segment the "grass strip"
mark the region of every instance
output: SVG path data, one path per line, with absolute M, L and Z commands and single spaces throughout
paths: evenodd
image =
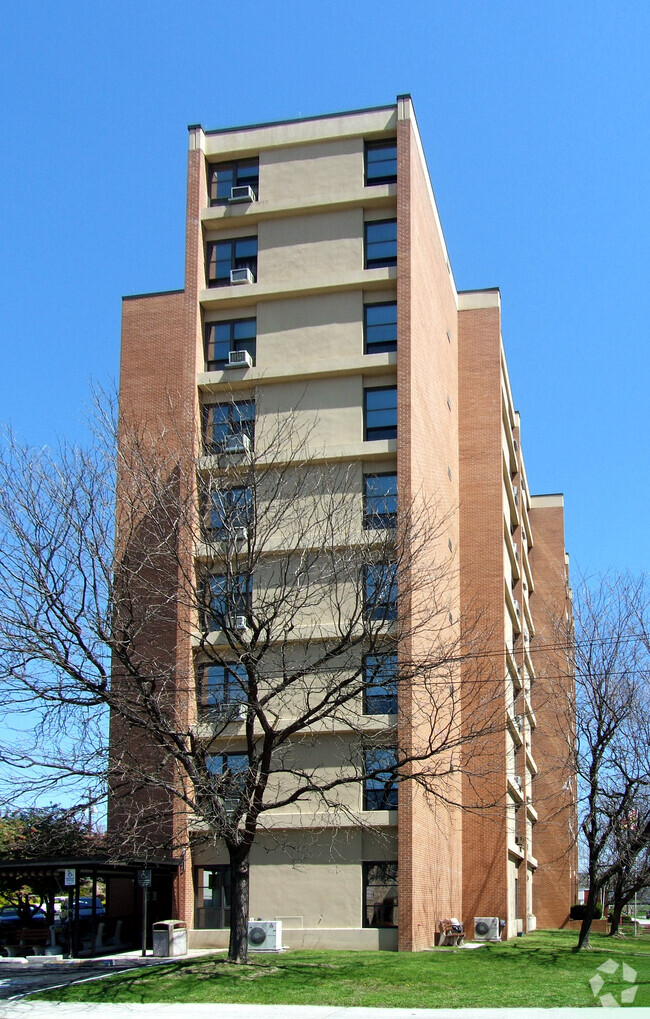
M 588 982 L 605 962 L 616 963 L 615 971 L 602 973 L 604 984 L 601 994 L 609 993 L 620 1003 L 622 990 L 630 990 L 629 969 L 623 970 L 622 962 L 636 971 L 634 1006 L 650 1006 L 650 936 L 615 938 L 592 934 L 593 950 L 576 953 L 576 932 L 542 931 L 500 944 L 490 944 L 476 950 L 444 949 L 415 953 L 292 950 L 282 955 L 252 954 L 249 966 L 230 965 L 223 957 L 207 956 L 121 973 L 103 979 L 31 995 L 30 999 L 114 1003 L 200 1002 L 432 1008 L 557 1007 L 585 1007 L 599 1005 Z

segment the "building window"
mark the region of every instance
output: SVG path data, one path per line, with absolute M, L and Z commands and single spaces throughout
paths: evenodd
M 364 714 L 397 714 L 397 655 L 393 653 L 382 653 L 380 654 L 366 655 L 363 662 L 364 676 Z
M 244 786 L 249 766 L 248 753 L 227 753 L 211 754 L 206 756 L 206 765 L 209 773 L 216 777 L 223 776 L 224 780 L 222 784 L 224 789 L 241 790 Z
M 233 401 L 228 403 L 204 405 L 204 431 L 205 449 L 207 453 L 218 453 L 232 446 L 235 437 L 242 437 L 242 448 L 252 448 L 254 441 L 255 415 L 255 401 Z
M 202 701 L 203 706 L 210 708 L 233 704 L 244 703 L 248 701 L 248 680 L 246 668 L 242 663 L 232 662 L 225 665 L 210 664 L 202 667 L 201 681 Z
M 230 928 L 230 868 L 227 864 L 208 868 L 197 868 L 195 885 L 196 891 L 195 918 L 195 925 L 197 929 Z
M 234 539 L 248 537 L 241 530 L 251 528 L 253 517 L 253 499 L 252 490 L 245 486 L 235 486 L 229 489 L 219 489 L 210 493 L 206 524 L 212 538 L 218 540 Z
M 397 262 L 397 223 L 396 219 L 365 222 L 365 267 L 369 269 L 396 266 Z
M 396 809 L 398 804 L 398 789 L 396 777 L 397 757 L 395 748 L 382 747 L 371 750 L 365 752 L 364 793 L 364 810 L 387 810 Z
M 219 322 L 207 322 L 205 329 L 205 351 L 206 371 L 214 371 L 223 369 L 228 362 L 230 351 L 246 351 L 250 354 L 252 362 L 255 363 L 256 345 L 256 318 Z
M 397 521 L 397 478 L 396 471 L 378 474 L 364 474 L 364 529 L 380 529 L 395 528 Z
M 397 565 L 393 563 L 375 563 L 364 566 L 364 602 L 366 618 L 370 620 L 383 622 L 395 620 L 397 616 L 397 597 L 398 593 L 397 574 Z
M 249 770 L 249 758 L 247 753 L 220 753 L 206 755 L 206 766 L 209 774 L 214 777 L 217 795 L 222 798 L 227 812 L 230 813 L 238 807 L 244 794 Z
M 397 387 L 393 386 L 370 388 L 364 391 L 364 411 L 365 439 L 368 441 L 384 439 L 395 439 L 397 435 Z
M 367 142 L 365 146 L 365 185 L 395 183 L 397 178 L 397 141 L 393 140 Z
M 225 204 L 230 201 L 233 187 L 250 186 L 257 200 L 259 189 L 259 163 L 258 159 L 252 159 L 220 164 L 210 164 L 208 168 L 208 178 L 209 202 L 210 206 Z
M 395 351 L 397 347 L 397 303 L 393 302 L 366 305 L 364 309 L 364 345 L 365 353 L 369 354 Z
M 257 278 L 257 237 L 246 237 L 219 241 L 209 242 L 207 246 L 207 282 L 209 287 L 228 286 L 231 282 L 231 270 L 250 270 L 253 283 Z
M 247 617 L 251 610 L 251 575 L 228 575 L 215 574 L 206 579 L 204 598 L 205 614 L 205 629 L 209 632 L 224 628 L 233 629 L 236 625 L 237 617 Z
M 385 862 L 363 862 L 364 906 L 363 927 L 396 927 L 398 923 L 398 909 L 397 862 Z

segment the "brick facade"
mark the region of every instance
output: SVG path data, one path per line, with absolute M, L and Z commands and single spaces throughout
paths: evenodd
M 362 425 L 362 392 L 365 385 L 397 383 L 398 447 L 384 459 L 397 465 L 400 516 L 422 521 L 435 511 L 436 528 L 419 567 L 445 568 L 440 610 L 447 636 L 460 642 L 458 661 L 444 677 L 450 705 L 462 705 L 462 725 L 472 744 L 442 755 L 441 797 L 433 798 L 414 782 L 401 785 L 396 831 L 387 826 L 381 851 L 363 828 L 348 843 L 361 846 L 361 856 L 346 861 L 358 876 L 349 886 L 359 898 L 361 924 L 361 863 L 378 857 L 391 860 L 391 838 L 397 844 L 400 950 L 429 948 L 441 918 L 461 915 L 470 933 L 474 916 L 498 916 L 506 921 L 506 935 L 563 919 L 575 862 L 564 828 L 549 805 L 558 794 L 565 814 L 571 807 L 570 777 L 553 729 L 549 679 L 558 663 L 534 654 L 527 637 L 534 614 L 538 645 L 548 641 L 542 615 L 567 603 L 561 508 L 530 503 L 502 345 L 498 291 L 457 294 L 409 96 L 400 96 L 395 106 L 312 121 L 211 133 L 191 127 L 188 172 L 185 285 L 182 291 L 124 299 L 120 400 L 123 437 L 135 426 L 159 449 L 178 499 L 193 497 L 193 456 L 200 451 L 201 403 L 246 391 L 247 379 L 204 372 L 203 335 L 205 321 L 257 315 L 260 370 L 252 375 L 260 391 L 290 392 L 327 377 L 326 354 L 294 370 L 307 334 L 294 327 L 299 320 L 326 339 L 323 350 L 336 350 L 336 331 L 346 327 L 357 345 L 344 370 L 334 357 L 340 393 L 359 393 L 356 419 Z M 166 578 L 176 610 L 155 638 L 173 682 L 170 691 L 178 717 L 189 727 L 197 720 L 191 633 L 195 618 L 183 585 L 193 566 L 190 558 Z M 259 282 L 206 292 L 205 239 L 258 236 Z M 260 202 L 207 210 L 206 163 L 252 157 L 260 157 Z M 137 805 L 160 813 L 160 844 L 184 846 L 176 889 L 178 914 L 194 925 L 194 863 L 184 812 L 145 793 Z M 398 308 L 397 356 L 380 363 L 360 361 L 364 303 L 393 296 Z M 382 274 L 363 273 L 364 219 L 397 216 L 397 268 Z M 397 136 L 397 186 L 362 190 L 364 141 Z M 430 722 L 422 722 L 431 692 L 416 681 L 400 691 L 400 745 L 417 748 Z M 301 164 L 314 183 L 294 210 L 281 181 L 302 186 Z M 422 654 L 431 636 L 412 627 L 404 636 L 403 653 Z M 310 278 L 305 252 L 324 237 L 322 274 Z M 323 436 L 339 430 L 338 445 L 360 443 L 361 431 L 344 435 L 337 417 Z M 109 820 L 115 826 L 134 807 L 113 798 Z M 118 542 L 121 510 L 129 506 L 128 478 L 121 478 L 118 496 Z M 442 705 L 434 705 L 440 730 L 455 721 Z M 114 746 L 125 746 L 128 736 L 114 719 Z M 156 751 L 138 745 L 134 750 L 156 763 Z M 278 903 L 276 912 L 300 912 L 303 906 Z M 411 620 L 423 610 L 409 591 Z M 517 768 L 522 774 L 521 792 L 512 787 Z M 331 323 L 322 322 L 323 308 L 331 306 Z M 535 702 L 537 728 L 533 731 L 531 701 Z M 532 752 L 539 772 L 533 785 Z M 341 413 L 350 411 L 341 395 Z M 214 866 L 224 859 L 214 850 Z

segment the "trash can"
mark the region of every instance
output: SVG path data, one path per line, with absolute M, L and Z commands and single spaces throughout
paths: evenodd
M 153 957 L 172 957 L 187 955 L 187 932 L 185 922 L 180 920 L 167 920 L 153 924 Z

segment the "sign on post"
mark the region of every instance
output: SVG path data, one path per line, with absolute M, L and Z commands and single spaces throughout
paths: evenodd
M 152 883 L 152 873 L 151 869 L 140 869 L 137 873 L 138 886 L 142 888 L 146 888 L 151 887 Z
M 67 868 L 64 872 L 64 887 L 74 887 L 76 883 L 76 870 L 72 868 Z

